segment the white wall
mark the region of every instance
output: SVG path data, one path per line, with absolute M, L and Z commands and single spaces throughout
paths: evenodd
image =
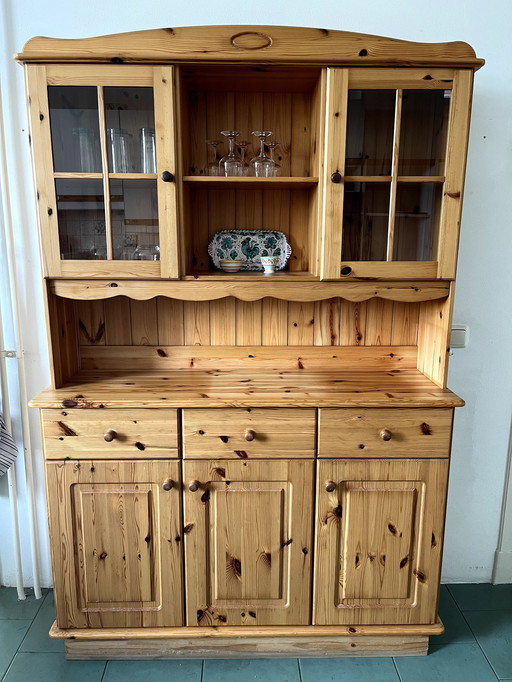
M 509 295 L 512 290 L 512 234 L 509 201 L 512 176 L 512 70 L 507 51 L 512 20 L 512 3 L 508 0 L 491 0 L 483 5 L 473 0 L 432 0 L 428 3 L 417 0 L 368 0 L 362 4 L 347 0 L 296 0 L 288 3 L 265 0 L 245 4 L 239 0 L 196 0 L 189 2 L 120 0 L 75 2 L 54 0 L 38 3 L 28 0 L 4 0 L 2 49 L 0 67 L 12 197 L 29 374 L 29 393 L 33 395 L 48 384 L 47 357 L 37 248 L 36 227 L 27 138 L 22 69 L 11 61 L 11 54 L 21 50 L 25 41 L 36 34 L 57 37 L 82 37 L 156 27 L 213 24 L 264 24 L 313 26 L 378 34 L 424 42 L 463 40 L 473 45 L 478 55 L 487 59 L 487 64 L 476 76 L 475 93 L 454 322 L 469 324 L 471 334 L 469 348 L 455 351 L 451 362 L 450 387 L 466 399 L 466 407 L 457 411 L 449 499 L 444 571 L 445 581 L 490 581 L 493 557 L 497 542 L 512 404 L 512 365 L 508 354 L 512 332 Z M 0 583 L 14 584 L 5 479 L 0 481 Z M 48 585 L 50 580 L 37 414 L 32 416 L 38 486 L 40 528 L 43 536 L 43 582 Z M 29 566 L 28 549 L 24 547 L 25 564 Z

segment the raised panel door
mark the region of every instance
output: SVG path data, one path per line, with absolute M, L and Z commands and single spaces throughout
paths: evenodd
M 446 460 L 344 460 L 319 462 L 317 501 L 317 529 L 315 575 L 314 624 L 434 624 L 437 617 L 437 603 L 448 465 Z
M 185 461 L 184 526 L 186 579 L 187 625 L 195 626 L 218 625 L 304 625 L 310 623 L 313 483 L 313 461 Z
M 108 627 L 177 626 L 183 624 L 182 576 L 179 463 L 175 461 L 92 461 L 62 462 L 47 462 L 47 476 L 51 545 L 53 559 L 56 609 L 58 625 L 63 628 L 84 627 Z

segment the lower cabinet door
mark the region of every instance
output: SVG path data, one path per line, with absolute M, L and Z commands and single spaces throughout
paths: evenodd
M 314 461 L 234 461 L 220 460 L 216 461 L 184 461 L 184 522 L 187 622 L 190 626 L 310 624 L 311 615 L 311 582 L 313 483 Z
M 315 575 L 314 624 L 430 624 L 436 622 L 448 465 L 447 460 L 325 460 L 319 462 Z
M 177 461 L 56 461 L 47 463 L 47 490 L 57 618 L 58 625 L 63 628 L 108 627 L 174 626 L 183 625 L 183 596 L 180 502 L 181 495 L 180 466 Z

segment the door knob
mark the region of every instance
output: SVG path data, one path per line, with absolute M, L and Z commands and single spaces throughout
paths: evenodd
M 105 433 L 103 437 L 106 442 L 112 442 L 117 436 L 117 431 L 113 429 L 108 429 Z
M 161 179 L 165 182 L 173 182 L 174 180 L 174 176 L 171 172 L 167 171 L 163 171 L 161 174 Z
M 170 478 L 168 478 L 163 482 L 162 487 L 165 491 L 167 491 L 171 490 L 174 486 L 174 481 Z
M 331 174 L 331 182 L 335 184 L 339 184 L 342 180 L 342 178 L 341 174 L 337 171 Z
M 334 481 L 326 481 L 325 484 L 325 491 L 329 493 L 331 493 L 335 491 L 336 489 L 336 485 Z
M 191 492 L 195 492 L 199 490 L 200 486 L 200 482 L 196 480 L 193 480 L 189 482 L 188 488 Z
M 256 436 L 255 430 L 247 429 L 244 436 L 246 441 L 250 442 L 254 440 Z

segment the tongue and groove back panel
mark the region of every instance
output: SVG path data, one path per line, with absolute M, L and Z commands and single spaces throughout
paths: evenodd
M 378 299 L 355 303 L 336 298 L 315 302 L 291 302 L 268 298 L 253 302 L 240 301 L 232 297 L 206 302 L 180 301 L 163 297 L 157 297 L 148 301 L 136 301 L 122 296 L 103 301 L 79 301 L 74 304 L 79 346 L 174 346 L 238 346 L 415 346 L 417 341 L 420 304 L 396 302 Z

